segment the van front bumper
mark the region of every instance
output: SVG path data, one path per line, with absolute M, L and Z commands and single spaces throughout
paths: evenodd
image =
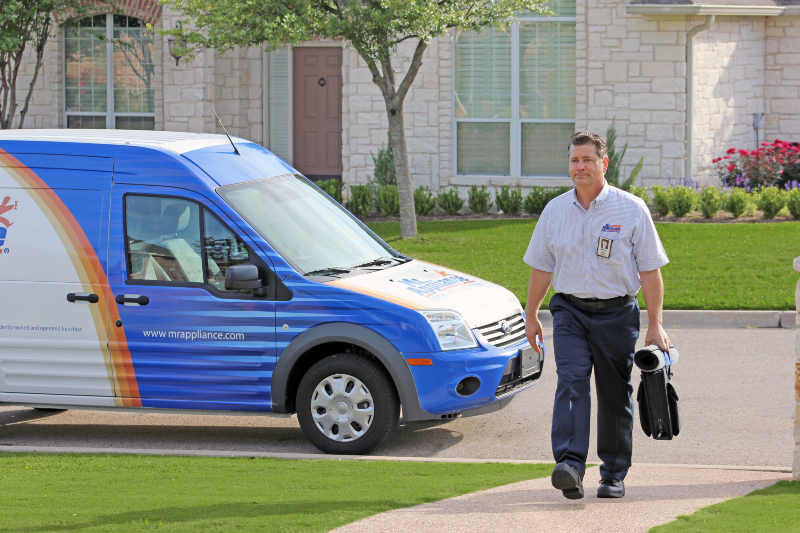
M 499 348 L 479 342 L 478 348 L 446 352 L 424 353 L 404 353 L 404 357 L 413 364 L 409 364 L 422 409 L 430 414 L 451 416 L 438 416 L 434 418 L 451 418 L 456 415 L 471 416 L 483 414 L 504 408 L 516 394 L 532 386 L 541 376 L 544 361 L 540 361 L 538 371 L 523 379 L 519 377 L 519 355 L 522 349 L 529 348 L 530 344 L 526 342 L 505 348 Z M 430 360 L 431 364 L 419 364 L 419 360 Z

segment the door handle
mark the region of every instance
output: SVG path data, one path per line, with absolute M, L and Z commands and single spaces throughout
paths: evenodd
M 97 303 L 99 299 L 98 295 L 94 294 L 76 293 L 67 293 L 67 301 L 73 303 L 77 301 L 86 301 L 92 304 Z
M 118 304 L 125 305 L 141 306 L 149 304 L 149 299 L 147 296 L 131 294 L 126 294 L 124 295 L 118 295 L 115 299 Z

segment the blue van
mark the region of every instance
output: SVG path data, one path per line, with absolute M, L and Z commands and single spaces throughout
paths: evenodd
M 442 420 L 488 413 L 502 408 L 541 376 L 543 360 L 526 340 L 523 309 L 510 291 L 470 275 L 406 257 L 395 250 L 288 164 L 257 144 L 244 140 L 217 135 L 103 130 L 20 130 L 0 132 L 0 404 L 50 409 L 189 410 L 194 413 L 222 414 L 232 412 L 286 416 L 295 412 L 306 437 L 324 453 L 365 454 L 389 440 L 400 421 Z

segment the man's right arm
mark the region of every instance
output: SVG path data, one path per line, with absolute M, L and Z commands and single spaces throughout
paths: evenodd
M 538 311 L 546 295 L 552 279 L 553 273 L 547 272 L 532 268 L 528 290 L 528 296 L 526 308 L 526 335 L 530 343 L 538 353 L 539 349 L 536 342 L 537 334 L 540 341 L 544 339 L 541 323 L 538 318 Z

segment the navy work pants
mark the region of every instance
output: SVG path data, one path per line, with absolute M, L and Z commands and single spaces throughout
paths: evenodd
M 576 467 L 583 478 L 589 445 L 591 407 L 590 378 L 593 367 L 598 402 L 597 425 L 597 453 L 602 461 L 601 478 L 624 479 L 631 464 L 633 416 L 633 407 L 631 375 L 635 346 L 639 336 L 640 320 L 638 303 L 635 299 L 627 304 L 611 308 L 592 310 L 579 309 L 566 298 L 558 294 L 550 300 L 550 311 L 553 317 L 554 356 L 558 380 L 554 404 L 551 439 L 554 457 L 558 463 L 564 462 Z

